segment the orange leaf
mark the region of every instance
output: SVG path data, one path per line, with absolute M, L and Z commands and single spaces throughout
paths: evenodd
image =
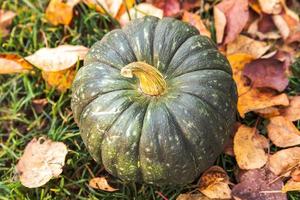
M 20 56 L 15 54 L 0 54 L 0 74 L 7 74 L 16 73 L 27 72 L 32 69 L 32 65 L 30 64 L 26 61 Z
M 96 178 L 92 178 L 89 182 L 89 186 L 93 188 L 98 189 L 105 191 L 112 192 L 117 191 L 118 189 L 111 187 L 108 183 L 105 177 L 94 177 Z
M 292 121 L 300 120 L 300 96 L 293 96 L 295 97 L 290 97 L 290 105 L 286 108 L 282 110 L 282 115 L 289 120 Z
M 72 68 L 60 71 L 53 72 L 43 71 L 42 72 L 42 76 L 43 78 L 46 82 L 49 87 L 53 87 L 60 91 L 60 92 L 64 92 L 71 87 L 76 74 L 75 72 L 75 68 L 73 66 Z
M 187 22 L 194 26 L 199 30 L 201 36 L 202 35 L 207 36 L 207 37 L 211 37 L 211 34 L 204 24 L 200 17 L 200 15 L 194 14 L 187 11 L 184 11 L 183 18 L 182 16 L 182 21 Z
M 251 128 L 244 125 L 241 125 L 238 130 L 234 137 L 234 154 L 235 154 L 238 165 L 241 169 L 252 169 L 259 168 L 265 165 L 268 159 L 268 157 L 264 150 L 268 145 L 268 143 L 267 139 L 263 136 L 257 133 L 257 132 L 256 128 Z
M 289 180 L 288 180 L 284 186 L 283 186 L 281 191 L 284 193 L 291 191 L 299 191 L 300 189 L 300 182 L 297 182 L 291 179 Z
M 276 146 L 281 147 L 288 147 L 298 145 L 300 144 L 300 132 L 295 126 L 292 122 L 289 121 L 285 118 L 281 116 L 277 116 L 270 119 L 270 123 L 267 125 L 268 135 L 270 139 Z

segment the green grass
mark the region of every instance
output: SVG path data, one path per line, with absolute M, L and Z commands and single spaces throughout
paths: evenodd
M 129 200 L 162 199 L 161 193 L 169 199 L 175 199 L 181 193 L 193 190 L 197 187 L 196 183 L 180 187 L 159 187 L 148 185 L 129 183 L 124 183 L 108 174 L 91 159 L 80 137 L 78 128 L 74 122 L 70 107 L 70 90 L 62 94 L 47 88 L 42 78 L 40 71 L 36 70 L 34 73 L 26 74 L 0 76 L 0 200 L 27 199 L 38 199 L 42 200 L 53 199 L 125 199 Z M 47 23 L 44 17 L 44 11 L 48 1 L 40 0 L 0 0 L 0 9 L 16 11 L 17 15 L 13 22 L 10 35 L 4 39 L 0 39 L 0 52 L 13 52 L 23 56 L 28 55 L 45 46 L 54 47 L 64 43 L 82 45 L 89 47 L 95 42 L 101 39 L 105 33 L 118 25 L 109 17 L 100 14 L 81 3 L 75 9 L 75 16 L 70 26 L 52 26 Z M 15 167 L 26 145 L 33 137 L 46 136 L 56 141 L 62 141 L 67 145 L 69 150 L 63 172 L 59 178 L 53 179 L 41 188 L 29 189 L 21 185 L 17 178 Z M 92 176 L 100 175 L 107 175 L 113 186 L 118 187 L 119 191 L 112 193 L 92 189 L 87 185 Z M 230 156 L 221 155 L 217 162 L 221 166 L 227 171 L 233 182 L 236 163 Z M 41 98 L 46 98 L 48 102 L 41 113 L 37 113 L 32 101 Z M 254 115 L 247 118 L 242 122 L 251 125 L 255 123 L 258 117 Z M 299 193 L 289 193 L 290 199 L 300 199 Z M 292 79 L 296 84 L 299 79 Z M 290 89 L 290 94 L 295 90 Z

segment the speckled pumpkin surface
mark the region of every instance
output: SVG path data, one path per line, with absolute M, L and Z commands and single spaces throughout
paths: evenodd
M 93 45 L 86 58 L 84 66 L 77 73 L 72 89 L 72 108 L 75 119 L 78 124 L 83 140 L 94 159 L 105 167 L 108 172 L 124 180 L 160 184 L 185 184 L 193 181 L 199 176 L 201 172 L 214 163 L 217 157 L 222 151 L 231 133 L 235 119 L 237 96 L 230 66 L 226 59 L 217 49 L 213 42 L 206 37 L 200 36 L 198 31 L 193 27 L 176 19 L 168 18 L 160 19 L 150 16 L 134 20 L 122 29 L 112 31 L 105 35 L 102 40 Z

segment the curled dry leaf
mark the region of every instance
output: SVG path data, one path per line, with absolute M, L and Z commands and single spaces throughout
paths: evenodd
M 248 0 L 224 0 L 215 6 L 214 10 L 214 14 L 215 26 L 217 37 L 217 42 L 220 43 L 223 41 L 224 44 L 226 44 L 233 41 L 243 29 L 247 23 L 249 16 L 248 4 Z M 225 35 L 224 38 L 222 33 L 226 34 Z M 225 20 L 224 18 L 225 15 Z
M 196 193 L 198 194 L 181 194 L 175 199 L 178 200 L 211 200 L 211 199 L 207 197 L 200 193 Z
M 239 183 L 233 187 L 232 192 L 234 199 L 251 200 L 287 200 L 287 198 L 286 194 L 282 194 L 280 191 L 283 185 L 283 183 L 280 179 L 276 179 L 277 177 L 270 171 L 266 168 L 260 168 L 262 169 L 257 169 L 249 170 L 241 174 L 239 178 L 240 179 L 240 183 Z
M 199 190 L 206 196 L 210 198 L 224 199 L 228 199 L 231 198 L 231 190 L 229 187 L 229 178 L 225 171 L 220 167 L 218 166 L 213 166 L 204 172 L 200 179 L 200 181 Z
M 62 45 L 55 48 L 42 48 L 37 51 L 33 54 L 24 58 L 32 64 L 44 71 L 50 72 L 61 71 L 69 68 L 75 65 L 78 60 L 82 60 L 85 56 L 88 51 L 88 48 L 79 45 L 75 46 L 69 45 Z
M 271 45 L 269 45 L 265 42 L 255 40 L 246 36 L 240 35 L 235 39 L 235 40 L 227 44 L 226 53 L 228 55 L 230 55 L 238 53 L 243 53 L 251 55 L 254 58 L 259 58 L 263 55 L 270 49 Z
M 300 96 L 293 96 L 295 97 L 290 97 L 290 105 L 286 108 L 281 111 L 283 116 L 290 121 L 293 121 L 300 120 Z
M 13 19 L 16 15 L 14 12 L 10 11 L 8 11 L 0 10 L 0 37 L 4 37 L 4 36 L 8 35 L 9 31 L 8 32 L 7 27 L 11 24 Z
M 283 4 L 282 6 L 281 0 L 258 0 L 258 1 L 260 5 L 260 7 L 264 13 L 271 14 L 277 14 L 281 13 L 281 12 L 283 8 Z
M 200 15 L 194 14 L 187 11 L 184 11 L 183 18 L 182 16 L 182 21 L 187 22 L 194 26 L 199 30 L 201 36 L 202 35 L 207 36 L 207 37 L 211 37 L 211 34 L 204 24 L 200 17 Z
M 58 177 L 62 172 L 62 168 L 65 163 L 65 158 L 67 154 L 67 148 L 65 144 L 61 142 L 54 142 L 49 139 L 46 139 L 42 137 L 38 139 L 35 138 L 30 141 L 27 145 L 22 156 L 21 157 L 16 167 L 21 183 L 25 186 L 30 188 L 34 188 L 39 187 L 43 185 L 49 181 L 53 177 Z
M 257 59 L 246 64 L 243 73 L 243 75 L 248 77 L 251 81 L 253 87 L 262 88 L 266 87 L 269 88 L 274 89 L 280 92 L 282 92 L 288 85 L 288 79 L 285 73 L 284 62 L 282 62 L 276 59 L 272 58 L 267 58 L 265 59 Z
M 147 3 L 142 3 L 140 4 L 139 4 L 129 10 L 129 14 L 131 18 L 131 20 L 138 18 L 145 17 L 143 16 L 150 15 L 155 16 L 159 18 L 162 18 L 163 16 L 163 10 L 160 9 L 156 7 L 151 4 Z M 130 20 L 129 19 L 128 13 L 124 13 L 120 18 L 120 22 L 121 26 L 123 26 L 127 24 Z
M 289 176 L 292 170 L 300 164 L 300 147 L 294 147 L 286 149 L 285 149 L 278 151 L 274 154 L 269 157 L 269 161 L 268 166 L 271 171 L 276 175 L 282 175 Z
M 92 178 L 89 182 L 89 186 L 93 188 L 98 189 L 105 191 L 112 192 L 117 191 L 118 189 L 111 187 L 108 183 L 106 178 L 104 177 L 94 177 L 96 178 Z
M 79 3 L 81 1 L 79 0 L 51 0 L 47 8 L 46 9 L 45 15 L 47 20 L 52 24 L 55 25 L 63 24 L 64 25 L 69 25 L 73 17 L 73 7 Z
M 238 165 L 241 169 L 252 169 L 259 168 L 265 165 L 268 159 L 268 157 L 264 150 L 264 149 L 269 147 L 267 139 L 263 136 L 257 133 L 257 132 L 256 128 L 251 128 L 244 125 L 241 125 L 236 133 L 234 137 L 234 154 L 235 154 Z
M 291 121 L 287 120 L 286 118 L 281 116 L 277 116 L 270 119 L 270 123 L 267 125 L 268 135 L 270 139 L 276 146 L 281 147 L 288 147 L 298 145 L 300 144 L 300 132 Z
M 281 191 L 285 193 L 287 192 L 294 191 L 300 191 L 300 182 L 295 181 L 291 179 L 290 180 L 289 179 L 283 187 L 282 187 Z
M 20 56 L 15 54 L 0 54 L 0 74 L 5 74 L 18 73 L 27 72 L 32 69 L 32 65 L 30 64 Z

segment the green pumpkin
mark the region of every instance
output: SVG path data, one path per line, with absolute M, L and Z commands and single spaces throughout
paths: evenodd
M 236 86 L 232 78 L 231 68 L 227 60 L 217 49 L 214 43 L 208 38 L 200 35 L 196 28 L 178 20 L 171 18 L 159 19 L 155 17 L 149 16 L 131 21 L 125 28 L 111 31 L 91 47 L 82 68 L 77 73 L 72 89 L 72 108 L 75 120 L 78 124 L 84 142 L 93 158 L 99 163 L 103 165 L 108 172 L 124 180 L 157 184 L 184 184 L 192 182 L 207 168 L 212 165 L 223 149 L 232 131 L 235 120 L 237 97 Z

